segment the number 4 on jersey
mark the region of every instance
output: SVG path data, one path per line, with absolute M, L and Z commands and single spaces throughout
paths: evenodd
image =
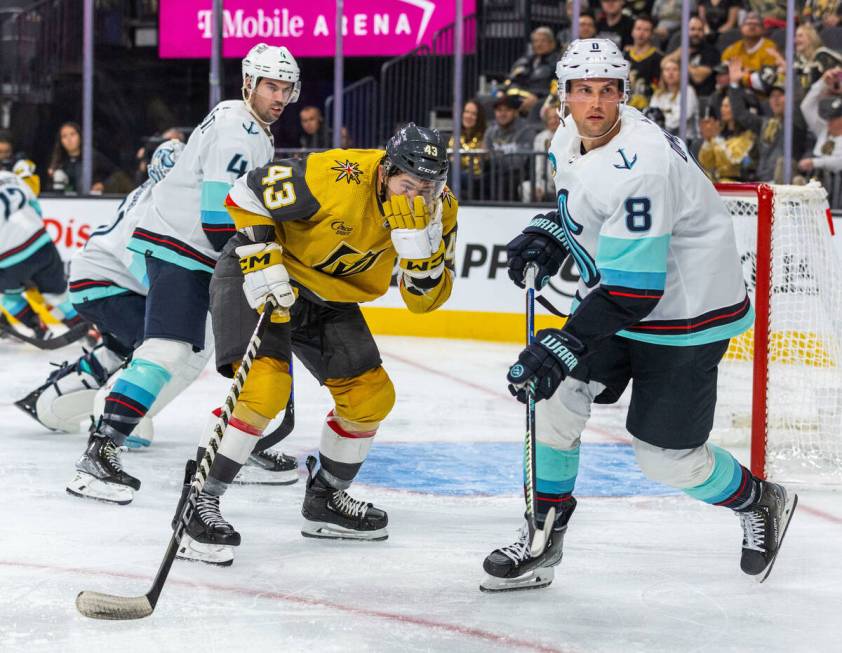
M 227 167 L 227 171 L 237 175 L 238 177 L 243 175 L 245 173 L 248 166 L 247 160 L 240 154 L 235 154 L 230 161 Z

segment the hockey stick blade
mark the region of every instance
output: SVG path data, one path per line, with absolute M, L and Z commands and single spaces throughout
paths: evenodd
M 0 324 L 0 331 L 19 341 L 32 345 L 42 350 L 53 350 L 61 348 L 73 343 L 85 336 L 91 326 L 86 323 L 74 326 L 65 333 L 55 337 L 45 339 L 33 338 L 20 333 L 8 324 Z
M 555 515 L 556 511 L 554 507 L 551 507 L 546 516 L 543 528 L 535 530 L 532 537 L 530 551 L 532 557 L 538 557 L 543 553 L 549 540 L 555 519 Z
M 82 591 L 77 595 L 76 602 L 77 610 L 84 616 L 95 619 L 108 620 L 135 620 L 150 616 L 154 610 L 154 606 L 146 595 L 138 597 L 122 597 L 91 591 Z

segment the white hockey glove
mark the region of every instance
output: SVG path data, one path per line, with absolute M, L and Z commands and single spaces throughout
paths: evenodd
M 248 304 L 260 312 L 268 297 L 273 296 L 278 306 L 271 318 L 272 322 L 289 322 L 289 310 L 296 298 L 286 269 L 282 262 L 282 247 L 277 243 L 259 243 L 239 246 L 235 250 L 240 259 L 240 266 L 244 276 L 243 288 Z
M 416 196 L 412 205 L 406 195 L 396 195 L 383 203 L 384 214 L 391 232 L 391 240 L 398 255 L 401 259 L 410 260 L 428 259 L 436 254 L 442 243 L 442 224 L 440 216 L 432 216 L 429 208 L 421 196 Z

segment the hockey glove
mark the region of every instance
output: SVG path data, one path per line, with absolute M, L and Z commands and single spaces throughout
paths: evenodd
M 536 215 L 527 227 L 507 245 L 508 265 L 508 274 L 517 286 L 524 288 L 525 268 L 531 264 L 536 266 L 536 289 L 540 290 L 558 273 L 562 263 L 569 253 L 567 237 L 561 225 L 558 211 Z
M 286 268 L 282 262 L 282 247 L 277 243 L 258 243 L 239 246 L 235 250 L 240 259 L 240 266 L 244 276 L 243 289 L 249 306 L 261 312 L 268 297 L 273 296 L 278 306 L 271 318 L 271 322 L 289 322 L 289 307 L 295 302 L 295 297 Z
M 408 197 L 404 195 L 396 195 L 383 202 L 383 209 L 393 245 L 398 255 L 402 259 L 414 261 L 430 259 L 438 254 L 442 244 L 442 225 L 440 217 L 434 218 L 422 197 L 416 196 L 411 205 Z
M 533 342 L 521 351 L 517 362 L 509 368 L 507 376 L 509 392 L 523 403 L 528 403 L 527 384 L 531 382 L 534 386 L 534 400 L 538 401 L 552 396 L 561 382 L 568 376 L 582 379 L 587 377 L 580 359 L 585 354 L 585 347 L 577 338 L 560 329 L 543 329 L 537 333 Z

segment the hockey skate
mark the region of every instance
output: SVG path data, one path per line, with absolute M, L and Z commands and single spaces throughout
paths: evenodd
M 296 483 L 298 479 L 298 462 L 295 457 L 286 455 L 281 452 L 268 449 L 263 451 L 252 453 L 236 477 L 233 483 L 242 484 L 287 485 Z
M 743 531 L 741 566 L 743 572 L 754 577 L 761 584 L 770 574 L 798 501 L 798 494 L 790 494 L 783 486 L 762 480 L 759 484 L 759 497 L 752 506 L 737 512 Z
M 176 558 L 220 566 L 230 566 L 233 562 L 234 556 L 233 547 L 239 545 L 241 541 L 240 534 L 222 517 L 219 506 L 219 497 L 200 492 L 196 500 L 196 506 L 181 538 Z M 196 461 L 188 460 L 186 465 L 182 493 L 172 523 L 173 530 L 181 517 L 197 467 Z
M 379 541 L 388 539 L 386 527 L 388 523 L 387 513 L 371 504 L 354 499 L 343 490 L 338 490 L 331 486 L 315 471 L 316 459 L 310 455 L 307 460 L 308 477 L 302 513 L 305 519 L 301 532 L 304 537 Z
M 480 590 L 486 592 L 500 592 L 543 588 L 549 586 L 554 578 L 554 567 L 560 563 L 563 555 L 563 542 L 569 520 L 576 506 L 576 502 L 573 498 L 569 505 L 565 507 L 556 519 L 543 553 L 536 557 L 531 556 L 531 545 L 528 524 L 524 523 L 519 532 L 517 540 L 512 544 L 492 551 L 482 563 L 487 575 L 480 584 Z
M 66 491 L 75 496 L 124 505 L 132 501 L 134 491 L 139 490 L 141 481 L 123 471 L 119 456 L 120 450 L 111 439 L 93 429 L 85 452 L 76 464 L 76 474 L 66 486 Z

